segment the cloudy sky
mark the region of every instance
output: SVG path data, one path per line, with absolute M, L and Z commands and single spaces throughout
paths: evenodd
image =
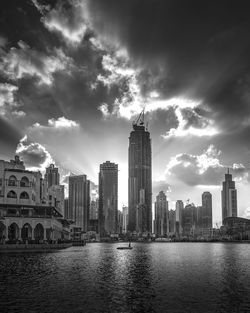
M 238 191 L 238 209 L 240 217 L 250 215 L 250 107 L 250 18 L 247 1 L 212 0 L 208 1 L 192 0 L 64 0 L 2 0 L 1 4 L 0 27 L 0 159 L 11 159 L 15 153 L 20 155 L 28 168 L 44 171 L 47 165 L 54 161 L 60 168 L 62 180 L 66 181 L 67 175 L 71 172 L 78 174 L 85 173 L 93 181 L 97 183 L 99 164 L 107 160 L 119 163 L 119 206 L 127 203 L 127 185 L 128 139 L 132 122 L 144 107 L 152 139 L 153 157 L 153 185 L 154 195 L 161 190 L 166 191 L 172 208 L 174 200 L 180 199 L 200 205 L 202 191 L 210 191 L 213 196 L 213 207 L 214 223 L 221 221 L 221 183 L 227 168 L 232 172 Z

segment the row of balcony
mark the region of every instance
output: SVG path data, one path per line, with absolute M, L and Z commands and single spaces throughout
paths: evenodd
M 5 186 L 23 188 L 30 188 L 35 186 L 36 185 L 32 182 L 25 182 L 17 180 L 7 180 L 6 178 L 5 182 Z

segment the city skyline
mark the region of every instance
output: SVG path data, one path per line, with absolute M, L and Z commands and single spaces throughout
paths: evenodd
M 119 165 L 118 209 L 122 210 L 122 204 L 127 205 L 128 185 L 128 136 L 133 122 L 144 107 L 152 142 L 152 167 L 153 203 L 158 192 L 162 190 L 167 194 L 170 209 L 174 209 L 176 200 L 181 199 L 184 203 L 189 199 L 197 205 L 201 204 L 201 194 L 208 190 L 213 196 L 213 222 L 221 222 L 221 184 L 228 167 L 235 181 L 238 194 L 238 216 L 250 217 L 249 181 L 250 177 L 249 108 L 249 19 L 246 1 L 240 1 L 211 1 L 203 3 L 191 0 L 188 4 L 168 1 L 101 1 L 14 1 L 3 1 L 0 22 L 0 159 L 10 159 L 16 154 L 20 156 L 28 169 L 40 169 L 44 175 L 45 168 L 54 163 L 59 168 L 62 184 L 67 184 L 69 173 L 86 174 L 91 181 L 98 183 L 98 165 L 109 159 Z

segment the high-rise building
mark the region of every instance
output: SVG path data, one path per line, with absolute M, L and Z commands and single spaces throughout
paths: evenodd
M 128 200 L 129 204 L 128 209 L 129 221 L 128 226 L 128 230 L 132 232 L 136 231 L 138 233 L 152 232 L 152 177 L 151 154 L 151 143 L 150 134 L 144 124 L 144 112 L 142 112 L 138 118 L 133 124 L 133 131 L 131 131 L 129 139 L 129 170 L 128 193 Z
M 53 185 L 48 188 L 48 203 L 50 206 L 54 206 L 59 211 L 62 216 L 64 216 L 64 190 L 65 186 L 63 185 Z
M 193 234 L 196 226 L 197 214 L 197 208 L 193 203 L 191 204 L 187 204 L 182 211 L 182 234 L 186 236 L 194 235 Z
M 122 210 L 123 214 L 123 233 L 127 234 L 125 233 L 127 233 L 128 219 L 128 208 L 127 206 L 123 206 Z
M 162 191 L 161 190 L 157 196 L 156 195 L 155 210 L 155 227 L 154 231 L 157 236 L 163 236 L 168 234 L 169 230 L 169 221 L 168 203 L 167 198 L 164 192 Z
M 54 164 L 50 164 L 50 165 L 47 169 L 46 167 L 45 179 L 47 183 L 47 188 L 51 187 L 53 185 L 59 185 L 60 181 L 60 176 L 58 170 L 58 169 Z
M 69 200 L 70 199 L 66 198 L 64 200 L 64 217 L 65 219 L 69 219 Z
M 123 228 L 123 215 L 122 211 L 118 210 L 118 234 L 122 234 Z
M 174 235 L 176 232 L 176 213 L 175 211 L 171 209 L 169 212 L 169 234 Z
M 176 203 L 175 217 L 176 219 L 176 233 L 180 235 L 182 232 L 182 213 L 184 206 L 183 201 L 181 200 L 177 200 Z
M 102 237 L 113 234 L 116 234 L 118 230 L 118 165 L 109 161 L 107 161 L 100 165 L 99 180 L 99 228 L 100 236 Z
M 86 175 L 74 175 L 76 176 L 71 175 L 69 178 L 69 218 L 75 222 L 76 227 L 80 227 L 82 231 L 86 232 L 88 229 L 89 214 L 90 198 L 90 181 L 88 180 Z
M 223 188 L 221 192 L 222 204 L 222 222 L 227 217 L 237 217 L 237 191 L 235 188 L 235 183 L 232 179 L 232 175 L 229 172 L 229 168 L 227 174 L 225 174 L 225 180 L 223 183 Z
M 202 197 L 202 228 L 212 228 L 212 194 L 209 192 L 203 192 Z

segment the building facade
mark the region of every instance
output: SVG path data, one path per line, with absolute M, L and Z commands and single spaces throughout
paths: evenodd
M 212 228 L 212 194 L 209 192 L 203 192 L 202 197 L 202 228 Z
M 151 143 L 150 134 L 144 124 L 144 113 L 142 112 L 137 121 L 133 123 L 133 131 L 131 131 L 129 139 L 129 170 L 128 193 L 128 213 L 129 217 L 128 230 L 131 232 L 143 233 L 148 232 L 152 233 L 152 176 L 151 153 Z
M 76 227 L 80 227 L 83 232 L 87 232 L 88 230 L 89 213 L 90 201 L 90 181 L 88 180 L 86 175 L 70 175 L 69 178 L 69 219 L 74 221 Z
M 7 242 L 14 243 L 19 241 L 28 242 L 36 242 L 61 239 L 65 238 L 64 233 L 63 221 L 62 216 L 55 206 L 44 203 L 44 199 L 48 195 L 44 194 L 43 181 L 41 173 L 26 170 L 24 165 L 17 155 L 14 160 L 9 161 L 0 160 L 0 243 Z
M 123 231 L 121 231 L 125 234 L 126 234 L 128 229 L 127 230 L 128 224 L 128 208 L 127 206 L 123 206 L 122 208 L 123 218 Z
M 47 181 L 47 188 L 49 188 L 53 185 L 59 185 L 60 183 L 60 176 L 58 170 L 58 168 L 53 164 L 49 164 L 51 165 L 47 168 L 46 169 L 45 178 L 44 176 L 46 183 Z
M 222 223 L 225 218 L 230 217 L 237 217 L 237 191 L 235 188 L 235 183 L 232 179 L 232 175 L 230 174 L 228 169 L 228 173 L 225 176 L 225 180 L 222 184 L 221 198 L 222 200 Z
M 99 180 L 99 231 L 101 237 L 109 236 L 115 234 L 117 234 L 118 230 L 118 165 L 109 161 L 107 161 L 100 165 Z
M 161 190 L 157 196 L 156 195 L 155 210 L 155 227 L 154 232 L 156 235 L 157 236 L 166 236 L 169 232 L 169 218 L 168 203 L 167 198 L 164 192 L 162 191 Z
M 176 203 L 176 208 L 175 212 L 176 212 L 175 216 L 176 220 L 176 233 L 177 235 L 181 235 L 182 233 L 182 212 L 184 208 L 184 205 L 182 200 L 177 200 Z

